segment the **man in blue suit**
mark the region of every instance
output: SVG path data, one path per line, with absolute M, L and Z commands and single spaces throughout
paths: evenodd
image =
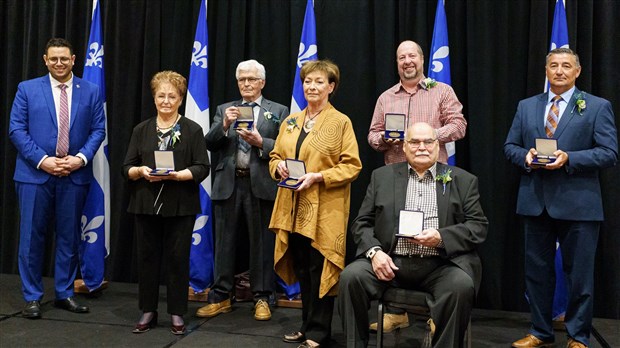
M 531 327 L 528 336 L 513 343 L 511 347 L 545 347 L 553 344 L 552 307 L 555 284 L 555 270 L 554 263 L 557 239 L 560 243 L 567 282 L 568 304 L 565 319 L 566 329 L 569 337 L 567 347 L 588 347 L 593 309 L 593 279 L 596 250 L 600 224 L 604 218 L 599 177 L 599 170 L 616 164 L 618 156 L 618 141 L 612 108 L 609 101 L 578 90 L 574 83 L 581 71 L 578 55 L 566 47 L 550 51 L 546 58 L 546 75 L 550 84 L 550 91 L 521 101 L 504 146 L 505 155 L 514 164 L 522 169 L 517 204 L 517 213 L 523 216 L 525 235 L 525 279 L 531 312 Z M 558 158 L 545 165 L 536 165 L 532 162 L 538 154 L 534 145 L 537 138 L 551 138 L 557 140 L 557 150 L 552 154 Z
M 49 71 L 47 75 L 20 83 L 10 115 L 9 137 L 18 151 L 14 176 L 21 217 L 20 222 L 19 265 L 23 295 L 26 303 L 21 315 L 28 318 L 41 318 L 40 302 L 43 296 L 42 265 L 45 252 L 45 238 L 50 220 L 56 220 L 55 282 L 55 306 L 77 313 L 89 312 L 89 307 L 78 304 L 73 297 L 73 283 L 76 276 L 78 263 L 78 247 L 80 239 L 80 217 L 93 175 L 91 162 L 105 135 L 105 117 L 98 87 L 73 75 L 72 70 L 75 60 L 71 44 L 65 39 L 53 38 L 48 41 L 43 59 Z

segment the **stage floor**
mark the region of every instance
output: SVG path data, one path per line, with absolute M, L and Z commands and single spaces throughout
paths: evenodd
M 301 309 L 279 307 L 272 311 L 272 320 L 259 322 L 253 319 L 252 304 L 248 302 L 234 304 L 232 312 L 209 319 L 197 318 L 193 314 L 204 303 L 190 302 L 185 321 L 189 332 L 183 336 L 175 336 L 169 332 L 170 318 L 166 313 L 165 287 L 161 287 L 159 326 L 147 333 L 136 335 L 131 332 L 140 315 L 137 305 L 137 284 L 111 282 L 101 296 L 96 298 L 77 295 L 79 302 L 90 306 L 90 314 L 75 314 L 53 307 L 53 279 L 45 278 L 45 296 L 42 303 L 42 319 L 36 320 L 22 318 L 20 313 L 24 303 L 20 292 L 21 284 L 18 275 L 0 274 L 0 347 L 217 347 L 264 347 L 275 348 L 279 347 L 294 348 L 295 344 L 286 343 L 281 340 L 283 334 L 298 330 L 301 319 Z M 529 314 L 523 313 L 475 309 L 472 316 L 472 347 L 509 347 L 511 342 L 527 333 Z M 620 347 L 620 320 L 594 319 L 594 326 L 611 347 Z M 401 330 L 398 347 L 420 347 L 424 335 L 425 323 L 417 318 L 413 327 Z M 333 347 L 344 347 L 344 338 L 340 319 L 336 308 L 332 325 Z M 565 332 L 557 332 L 556 337 L 556 347 L 566 347 Z M 395 345 L 395 334 L 385 334 L 384 346 L 391 347 Z M 593 336 L 590 347 L 602 347 Z M 371 318 L 376 318 L 376 305 L 371 308 Z M 369 346 L 374 347 L 376 335 L 372 334 Z

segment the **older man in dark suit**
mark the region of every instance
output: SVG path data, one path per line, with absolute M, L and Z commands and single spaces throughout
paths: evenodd
M 560 242 L 564 269 L 567 281 L 568 301 L 565 324 L 569 338 L 567 347 L 573 348 L 588 347 L 590 333 L 593 305 L 594 264 L 600 224 L 604 218 L 599 177 L 599 170 L 616 164 L 618 156 L 618 138 L 611 105 L 607 100 L 582 92 L 575 87 L 575 81 L 581 71 L 578 55 L 569 49 L 561 48 L 550 51 L 546 59 L 546 73 L 550 86 L 550 91 L 521 101 L 504 146 L 505 155 L 515 165 L 522 169 L 517 204 L 517 213 L 523 216 L 525 235 L 525 282 L 530 305 L 532 325 L 528 336 L 513 343 L 514 348 L 552 346 L 555 337 L 552 326 L 552 308 L 555 283 L 555 266 L 556 239 Z M 545 158 L 549 164 L 535 165 L 534 158 L 540 155 L 535 148 L 536 138 L 557 140 L 557 150 L 552 154 L 556 159 Z
M 237 243 L 249 243 L 250 283 L 255 302 L 254 319 L 259 320 L 269 320 L 271 316 L 268 299 L 275 290 L 274 255 L 275 236 L 268 228 L 277 189 L 276 183 L 269 174 L 269 157 L 279 130 L 280 122 L 290 114 L 288 108 L 280 104 L 268 100 L 262 96 L 266 75 L 264 66 L 253 59 L 239 63 L 236 72 L 236 77 L 242 99 L 218 106 L 213 124 L 205 137 L 208 149 L 218 156 L 219 161 L 213 171 L 214 182 L 211 196 L 214 206 L 215 230 L 215 281 L 208 296 L 208 304 L 197 310 L 196 315 L 200 317 L 211 317 L 231 311 L 230 295 L 234 285 L 235 254 Z M 235 122 L 241 114 L 240 106 L 245 104 L 251 107 L 254 115 L 252 130 L 232 129 Z M 239 238 L 238 224 L 243 218 L 248 229 L 249 241 L 243 241 Z
M 353 222 L 352 232 L 357 248 L 357 259 L 346 267 L 340 277 L 339 305 L 348 347 L 364 347 L 369 343 L 368 306 L 371 300 L 380 298 L 387 287 L 393 286 L 423 290 L 433 295 L 433 300 L 428 302 L 436 329 L 432 342 L 433 347 L 457 347 L 462 346 L 471 311 L 481 278 L 481 263 L 475 249 L 486 239 L 488 223 L 479 201 L 478 182 L 476 177 L 462 169 L 438 163 L 439 147 L 436 131 L 428 123 L 416 123 L 407 130 L 403 148 L 407 161 L 382 167 L 374 171 L 358 216 Z M 399 217 L 402 210 L 411 211 L 420 211 L 424 213 L 423 230 L 417 236 L 410 238 L 396 238 L 399 231 Z

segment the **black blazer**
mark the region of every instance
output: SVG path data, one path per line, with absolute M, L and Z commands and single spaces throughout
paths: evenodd
M 263 97 L 259 116 L 255 126 L 263 139 L 263 148 L 252 147 L 250 154 L 250 171 L 251 187 L 253 195 L 258 198 L 271 201 L 275 200 L 277 189 L 277 182 L 272 179 L 269 173 L 269 155 L 274 146 L 275 140 L 278 135 L 281 120 L 285 119 L 289 114 L 289 109 L 282 105 L 271 101 Z M 217 107 L 213 123 L 205 138 L 207 148 L 219 159 L 213 171 L 214 181 L 211 194 L 211 200 L 226 200 L 233 194 L 235 181 L 235 173 L 238 138 L 236 131 L 230 128 L 226 134 L 223 129 L 223 120 L 226 108 L 243 104 L 243 99 L 223 104 Z M 264 118 L 265 111 L 272 114 L 271 119 Z
M 448 182 L 444 191 L 442 182 L 437 182 L 437 197 L 439 228 L 445 247 L 441 252 L 441 256 L 451 261 L 471 276 L 478 291 L 482 273 L 481 263 L 476 251 L 477 247 L 486 239 L 488 223 L 481 206 L 477 177 L 459 168 L 437 163 L 437 174 L 442 174 L 450 168 L 452 181 Z M 357 247 L 356 255 L 360 257 L 372 246 L 381 246 L 384 251 L 392 250 L 395 246 L 400 210 L 405 210 L 408 174 L 408 166 L 406 161 L 381 167 L 373 171 L 366 195 L 358 214 L 352 225 L 352 234 Z
M 187 181 L 162 181 L 164 185 L 160 199 L 163 203 L 160 212 L 161 216 L 183 216 L 201 213 L 199 197 L 199 184 L 209 175 L 210 165 L 206 147 L 204 141 L 202 128 L 195 122 L 185 117 L 181 117 L 179 121 L 181 135 L 173 150 L 175 170 L 179 171 L 187 168 L 192 172 L 193 180 Z M 134 128 L 123 166 L 122 174 L 128 180 L 128 172 L 131 167 L 144 165 L 155 169 L 154 152 L 157 148 L 158 138 L 156 132 L 156 116 L 139 124 Z M 153 206 L 161 187 L 161 183 L 151 183 L 142 178 L 135 181 L 129 180 L 130 201 L 128 208 L 128 212 L 136 214 L 154 215 L 156 212 Z

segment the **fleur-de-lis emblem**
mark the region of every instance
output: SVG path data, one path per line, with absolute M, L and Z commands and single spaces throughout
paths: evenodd
M 85 65 L 88 66 L 93 66 L 101 68 L 103 67 L 103 65 L 104 47 L 97 42 L 93 42 L 89 47 L 88 57 Z
M 432 54 L 432 71 L 437 73 L 443 70 L 444 65 L 440 60 L 449 56 L 449 47 L 447 46 L 442 46 Z
M 198 41 L 195 41 L 193 46 L 192 55 L 192 64 L 197 66 L 201 68 L 207 69 L 208 65 L 208 62 L 207 57 L 208 59 L 207 45 L 202 45 L 202 43 Z
M 196 231 L 202 230 L 208 221 L 209 216 L 207 215 L 202 215 L 195 220 L 195 223 L 192 236 L 192 244 L 194 245 L 198 245 L 202 242 L 202 238 L 201 234 Z
M 302 41 L 300 44 L 298 57 L 297 62 L 298 67 L 301 68 L 303 64 L 304 64 L 308 61 L 313 59 L 317 53 L 318 50 L 317 45 L 309 45 L 307 49 L 307 51 L 305 45 Z
M 104 222 L 104 216 L 100 215 L 94 217 L 89 223 L 87 215 L 82 215 L 81 222 L 81 231 L 82 229 L 81 238 L 82 241 L 86 241 L 91 244 L 96 242 L 98 238 L 98 235 L 96 231 Z

